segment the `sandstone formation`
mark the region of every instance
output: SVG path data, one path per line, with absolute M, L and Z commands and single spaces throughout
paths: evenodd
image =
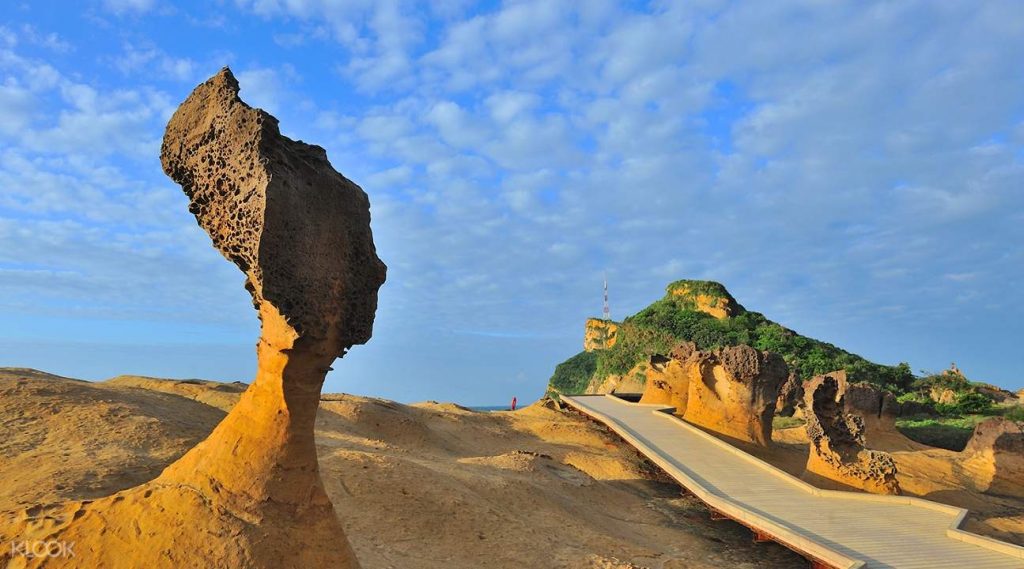
M 584 394 L 624 394 L 635 395 L 643 392 L 647 381 L 647 374 L 649 365 L 646 361 L 635 366 L 623 374 L 610 374 L 599 381 L 590 381 L 584 390 Z
M 626 567 L 614 558 L 656 559 L 665 569 L 738 567 L 764 569 L 799 566 L 802 559 L 790 551 L 753 543 L 748 534 L 728 526 L 679 522 L 706 512 L 697 499 L 665 491 L 658 471 L 605 428 L 574 413 L 553 411 L 551 402 L 524 407 L 515 413 L 470 412 L 456 405 L 424 403 L 411 406 L 375 398 L 323 394 L 317 416 L 316 435 L 320 468 L 326 491 L 337 510 L 361 565 L 366 569 L 565 568 Z M 11 509 L 86 497 L 107 496 L 137 485 L 135 467 L 146 462 L 149 480 L 209 434 L 225 413 L 196 399 L 169 395 L 157 379 L 131 386 L 25 374 L 0 367 L 0 425 L 18 425 L 0 437 L 0 499 Z M 135 540 L 119 546 L 126 558 L 108 565 L 71 564 L 76 569 L 145 569 L 154 565 L 131 562 Z M 232 569 L 217 557 L 205 562 L 180 562 L 180 569 Z M 0 568 L 18 569 L 21 558 L 4 559 L 11 546 L 0 541 Z M 198 545 L 234 544 L 235 537 L 209 535 Z M 187 520 L 187 526 L 203 527 L 204 519 Z M 309 565 L 309 569 L 332 568 L 329 564 Z
M 941 404 L 954 404 L 957 400 L 957 392 L 951 389 L 942 387 L 932 387 L 929 393 L 929 397 L 935 402 Z
M 659 363 L 653 371 L 657 376 L 650 376 L 641 403 L 664 403 L 676 408 L 675 413 L 690 422 L 732 438 L 761 445 L 768 445 L 771 440 L 772 424 L 779 388 L 788 375 L 786 364 L 779 355 L 758 351 L 746 345 L 721 348 L 706 352 L 698 351 L 693 343 L 685 342 L 674 348 L 667 361 Z
M 614 346 L 617 340 L 617 336 L 619 325 L 613 321 L 594 318 L 588 318 L 585 325 L 584 351 L 591 351 L 610 348 Z
M 901 417 L 930 416 L 938 416 L 938 413 L 933 404 L 910 400 L 899 403 L 899 413 Z
M 379 288 L 384 281 L 386 268 L 376 255 L 370 229 L 369 201 L 364 191 L 331 168 L 324 149 L 281 136 L 276 118 L 239 100 L 237 81 L 227 68 L 195 89 L 171 118 L 164 136 L 161 159 L 165 172 L 180 185 L 190 200 L 189 209 L 220 251 L 243 271 L 262 325 L 256 379 L 211 435 L 149 483 L 94 502 L 70 503 L 45 512 L 27 510 L 14 534 L 76 542 L 75 566 L 197 567 L 202 566 L 263 567 L 359 567 L 320 478 L 313 432 L 322 383 L 334 360 L 370 338 Z
M 971 472 L 979 490 L 993 494 L 1024 497 L 1024 422 L 1013 421 L 1000 417 L 993 417 L 978 424 L 975 429 L 963 452 L 965 469 Z
M 640 402 L 647 404 L 659 404 L 673 407 L 676 414 L 682 415 L 686 412 L 689 393 L 689 378 L 686 367 L 680 359 L 655 355 L 650 358 L 646 375 L 647 379 Z
M 845 394 L 848 386 L 848 378 L 845 370 L 842 369 L 813 377 L 803 383 L 803 389 L 804 399 L 802 403 L 806 403 L 807 399 L 806 394 L 812 391 L 829 378 L 832 378 L 837 383 L 837 397 Z
M 894 395 L 890 392 L 868 383 L 849 384 L 843 394 L 845 413 L 857 415 L 862 418 L 866 431 L 895 431 L 895 419 L 899 414 L 900 406 Z
M 668 290 L 669 294 L 675 297 L 680 297 L 693 303 L 693 309 L 706 313 L 719 319 L 724 319 L 743 312 L 743 309 L 721 284 L 705 281 L 680 281 L 670 284 Z M 711 287 L 715 290 L 702 290 Z
M 776 415 L 790 417 L 803 413 L 800 409 L 803 399 L 803 383 L 794 371 L 790 371 L 786 381 L 781 385 L 776 405 Z
M 814 482 L 819 477 L 850 487 L 881 494 L 900 494 L 900 488 L 896 476 L 896 464 L 888 453 L 864 449 L 865 426 L 862 417 L 844 412 L 844 397 L 840 391 L 840 380 L 833 375 L 827 374 L 805 383 L 805 414 L 807 435 L 810 440 L 810 450 L 806 468 L 808 476 Z
M 1017 403 L 1018 399 L 1018 395 L 1008 390 L 989 384 L 975 383 L 974 386 L 977 391 L 997 404 Z

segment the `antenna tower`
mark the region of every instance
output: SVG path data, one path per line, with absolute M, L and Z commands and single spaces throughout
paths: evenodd
M 604 284 L 603 307 L 603 320 L 610 321 L 611 317 L 608 296 L 608 286 L 607 275 L 605 272 L 604 279 Z

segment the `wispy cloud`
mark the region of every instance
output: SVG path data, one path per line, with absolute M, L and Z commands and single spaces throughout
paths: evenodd
M 178 307 L 175 317 L 206 323 L 220 302 L 238 309 L 223 316 L 241 327 L 251 318 L 233 268 L 216 257 L 154 161 L 164 121 L 188 88 L 227 61 L 236 69 L 245 99 L 280 116 L 286 134 L 326 146 L 335 166 L 370 192 L 377 245 L 391 271 L 382 292 L 376 338 L 346 361 L 347 372 L 375 378 L 374 387 L 395 397 L 412 381 L 391 353 L 430 360 L 434 375 L 464 379 L 485 395 L 507 388 L 467 380 L 481 372 L 466 354 L 502 337 L 530 353 L 486 345 L 494 365 L 530 376 L 538 393 L 554 362 L 578 349 L 583 317 L 599 312 L 601 274 L 609 272 L 614 312 L 624 316 L 659 296 L 666 281 L 686 277 L 722 279 L 743 303 L 800 330 L 885 361 L 908 359 L 917 367 L 938 367 L 951 357 L 993 380 L 1014 381 L 1013 362 L 996 350 L 991 321 L 1024 321 L 1012 287 L 1024 276 L 1021 213 L 1024 209 L 1024 77 L 1018 72 L 1024 10 L 1014 2 L 656 4 L 642 9 L 607 3 L 512 2 L 483 7 L 457 1 L 438 3 L 241 0 L 193 11 L 191 17 L 225 24 L 213 39 L 205 27 L 188 41 L 189 19 L 162 13 L 157 2 L 115 2 L 105 7 L 145 24 L 181 22 L 186 40 L 171 42 L 124 32 L 102 46 L 82 45 L 64 28 L 52 33 L 74 53 L 98 62 L 95 68 L 78 70 L 14 23 L 0 29 L 0 219 L 2 290 L 21 313 L 94 297 L 98 309 L 153 319 L 146 307 L 157 301 Z M 43 297 L 37 288 L 51 275 L 55 286 Z M 254 36 L 274 49 L 255 49 Z M 36 39 L 52 34 L 36 26 Z

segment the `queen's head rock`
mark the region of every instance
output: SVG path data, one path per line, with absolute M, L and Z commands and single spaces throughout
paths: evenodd
M 166 128 L 160 158 L 166 174 L 179 184 L 189 199 L 189 210 L 220 252 L 245 272 L 246 285 L 261 316 L 280 319 L 295 337 L 326 356 L 340 357 L 351 345 L 365 343 L 371 336 L 378 291 L 385 279 L 386 266 L 377 258 L 370 228 L 369 200 L 361 188 L 333 169 L 323 148 L 281 136 L 277 119 L 265 111 L 248 106 L 239 97 L 239 84 L 227 68 L 196 88 L 174 114 Z
M 276 118 L 241 101 L 236 79 L 226 67 L 194 90 L 170 118 L 160 154 L 164 171 L 185 190 L 190 209 L 217 249 L 245 274 L 245 284 L 261 321 L 256 378 L 209 437 L 165 469 L 157 479 L 103 499 L 54 505 L 42 513 L 27 510 L 0 522 L 0 537 L 57 539 L 76 542 L 75 567 L 331 567 L 351 569 L 359 566 L 320 477 L 313 430 L 323 382 L 332 363 L 352 346 L 370 340 L 379 291 L 387 270 L 376 254 L 370 227 L 369 199 L 362 189 L 333 169 L 323 148 L 290 139 L 280 133 Z

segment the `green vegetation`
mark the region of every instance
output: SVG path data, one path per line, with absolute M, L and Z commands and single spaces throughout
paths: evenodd
M 557 366 L 549 384 L 551 388 L 559 393 L 574 394 L 582 393 L 596 370 L 597 352 L 581 352 Z
M 969 416 L 935 418 L 925 417 L 903 418 L 898 419 L 896 423 L 897 429 L 907 437 L 920 443 L 935 447 L 956 451 L 962 451 L 970 438 L 976 425 L 988 417 L 981 415 L 967 415 Z
M 668 285 L 666 296 L 625 320 L 619 329 L 616 344 L 611 348 L 594 352 L 595 364 L 593 381 L 600 381 L 609 376 L 624 374 L 653 354 L 666 354 L 680 341 L 692 341 L 702 350 L 744 344 L 780 354 L 801 379 L 808 379 L 819 374 L 845 369 L 852 382 L 867 381 L 900 393 L 905 392 L 914 379 L 908 365 L 886 366 L 875 364 L 830 344 L 802 336 L 766 318 L 760 313 L 746 311 L 722 320 L 695 309 L 692 300 L 684 296 L 673 295 L 671 291 L 686 286 L 692 293 L 732 299 L 725 287 L 715 282 L 682 280 Z M 557 368 L 550 384 L 563 393 L 576 393 L 580 391 L 562 391 L 558 385 L 578 385 L 581 391 L 588 382 L 569 381 L 566 371 L 560 373 Z
M 1007 409 L 1003 414 L 1004 417 L 1010 420 L 1017 421 L 1024 421 L 1024 406 L 1020 405 L 1016 405 Z
M 947 404 L 945 403 L 936 403 L 935 407 L 939 414 L 946 416 L 962 416 L 972 414 L 990 414 L 994 408 L 992 400 L 980 393 L 968 391 L 957 393 L 955 402 Z
M 1002 416 L 1013 421 L 1024 421 L 1024 406 L 1018 405 L 999 407 L 993 406 L 991 401 L 979 393 L 968 393 L 954 404 L 933 404 L 943 416 L 937 417 L 920 416 L 899 418 L 896 422 L 897 428 L 905 435 L 915 441 L 932 446 L 957 451 L 963 450 L 971 436 L 977 424 L 993 416 Z M 900 398 L 906 401 L 919 401 L 912 397 L 918 394 L 909 394 Z M 969 411 L 973 408 L 982 408 L 981 412 Z
M 683 279 L 671 283 L 665 288 L 670 296 L 676 289 L 687 288 L 692 295 L 706 295 L 712 297 L 734 300 L 732 296 L 722 284 L 713 281 L 689 280 Z
M 844 369 L 850 382 L 869 382 L 895 393 L 898 401 L 923 415 L 898 421 L 897 426 L 907 436 L 922 443 L 960 451 L 972 433 L 974 425 L 988 416 L 1000 414 L 1014 420 L 1024 420 L 1024 406 L 995 406 L 988 385 L 971 381 L 959 373 L 927 374 L 919 378 L 914 376 L 906 363 L 890 366 L 877 364 L 825 342 L 803 336 L 768 319 L 760 313 L 743 310 L 722 284 L 709 281 L 679 280 L 668 285 L 665 296 L 619 324 L 614 347 L 592 352 L 583 352 L 558 365 L 550 381 L 550 390 L 567 394 L 582 393 L 590 383 L 598 383 L 611 375 L 624 375 L 656 354 L 666 355 L 682 341 L 691 341 L 701 350 L 744 344 L 781 355 L 802 381 L 817 375 Z M 718 319 L 697 309 L 695 299 L 697 295 L 726 299 L 739 310 L 730 318 Z M 775 428 L 786 428 L 800 424 L 797 420 L 776 417 Z M 931 398 L 940 394 L 953 402 L 937 403 Z M 672 294 L 685 287 L 690 294 Z
M 773 416 L 773 429 L 779 430 L 784 429 L 802 426 L 807 423 L 804 419 L 795 417 Z

